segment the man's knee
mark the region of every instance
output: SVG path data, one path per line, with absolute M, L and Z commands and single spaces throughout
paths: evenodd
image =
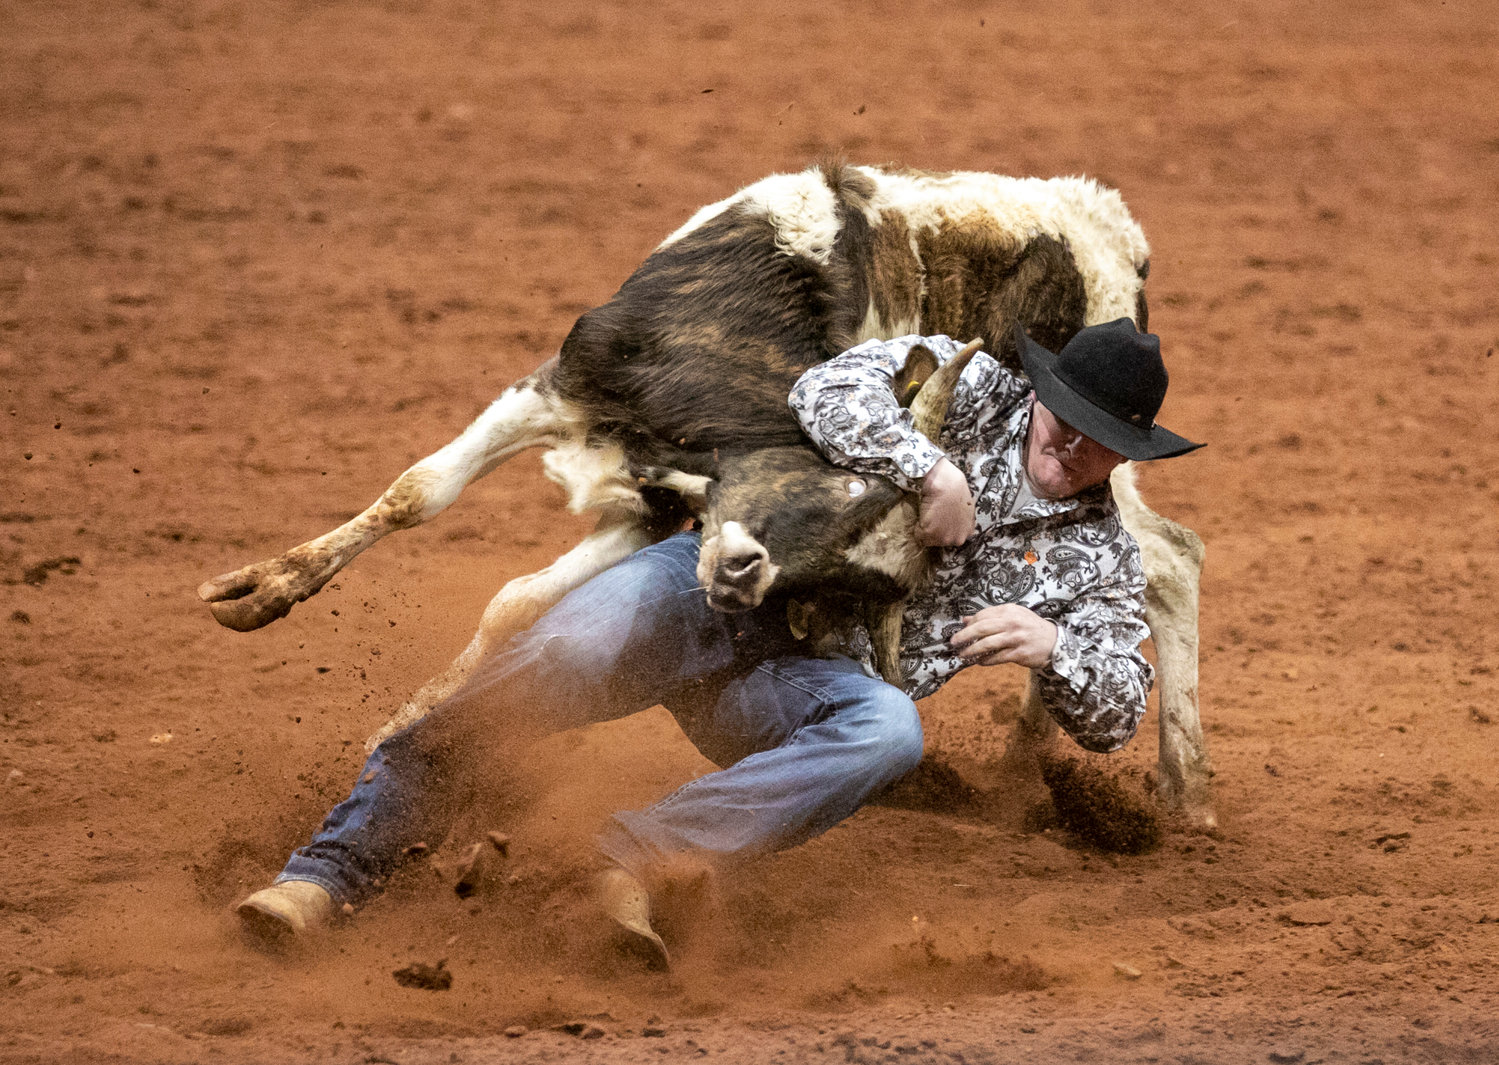
M 874 727 L 871 731 L 872 742 L 878 751 L 878 762 L 891 781 L 914 769 L 921 760 L 923 754 L 924 738 L 920 715 L 913 701 L 897 688 L 883 685 L 874 703 Z
M 685 594 L 698 590 L 695 572 L 697 545 L 695 538 L 675 537 L 643 549 L 576 588 L 537 621 L 517 642 L 560 635 L 591 635 L 596 639 L 617 629 L 619 636 L 636 630 L 643 622 L 684 623 L 693 619 L 690 611 L 684 612 L 684 606 L 698 605 L 706 612 L 706 596 Z
M 610 675 L 601 644 L 601 633 L 576 629 L 562 629 L 538 632 L 534 630 L 515 642 L 503 661 L 502 682 L 511 698 L 529 702 L 548 696 L 561 699 L 574 692 L 592 691 L 607 683 Z
M 696 534 L 679 534 L 641 549 L 619 563 L 596 576 L 589 583 L 608 588 L 613 595 L 654 597 L 697 587 L 696 569 L 700 547 Z

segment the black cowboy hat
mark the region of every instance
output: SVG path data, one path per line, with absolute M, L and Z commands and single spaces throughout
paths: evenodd
M 1018 322 L 1014 330 L 1021 360 L 1038 398 L 1050 410 L 1079 432 L 1131 460 L 1170 458 L 1203 447 L 1171 432 L 1153 422 L 1167 391 L 1168 375 L 1159 352 L 1159 337 L 1137 331 L 1131 318 L 1125 318 L 1081 329 L 1056 355 L 1032 340 Z

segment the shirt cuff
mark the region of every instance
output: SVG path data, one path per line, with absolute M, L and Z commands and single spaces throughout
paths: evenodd
M 1082 648 L 1078 636 L 1065 627 L 1058 624 L 1056 642 L 1052 652 L 1050 663 L 1040 671 L 1044 674 L 1053 674 L 1066 682 L 1079 693 L 1086 687 L 1087 676 L 1082 664 Z
M 890 456 L 894 469 L 892 478 L 902 489 L 920 494 L 925 477 L 946 455 L 941 449 L 919 434 L 912 434 L 911 439 Z

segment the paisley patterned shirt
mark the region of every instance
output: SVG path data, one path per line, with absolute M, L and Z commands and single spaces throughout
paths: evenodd
M 905 690 L 915 699 L 929 696 L 966 665 L 947 642 L 961 626 L 960 618 L 992 605 L 1016 602 L 1058 625 L 1058 639 L 1048 666 L 1035 671 L 1044 706 L 1081 746 L 1098 752 L 1119 749 L 1135 735 L 1154 675 L 1139 649 L 1148 632 L 1144 619 L 1145 580 L 1137 544 L 1124 529 L 1107 483 L 1065 500 L 1043 500 L 1024 490 L 1023 451 L 1031 416 L 1030 384 L 983 353 L 976 354 L 960 379 L 939 441 L 929 440 L 912 427 L 910 412 L 899 406 L 891 386 L 911 347 L 921 341 L 944 363 L 959 350 L 951 338 L 907 336 L 894 341 L 868 341 L 806 372 L 792 390 L 789 401 L 808 435 L 831 461 L 858 471 L 886 476 L 909 491 L 919 492 L 924 476 L 944 455 L 967 475 L 977 506 L 975 534 L 962 546 L 939 549 L 934 579 L 906 604 L 900 657 Z M 865 634 L 849 651 L 870 666 L 873 657 Z

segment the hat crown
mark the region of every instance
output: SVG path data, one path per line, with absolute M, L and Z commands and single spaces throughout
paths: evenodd
M 1056 377 L 1093 405 L 1121 420 L 1143 428 L 1152 428 L 1167 391 L 1168 375 L 1160 354 L 1159 338 L 1153 334 L 1139 332 L 1130 318 L 1122 318 L 1079 331 L 1059 352 L 1054 367 Z

